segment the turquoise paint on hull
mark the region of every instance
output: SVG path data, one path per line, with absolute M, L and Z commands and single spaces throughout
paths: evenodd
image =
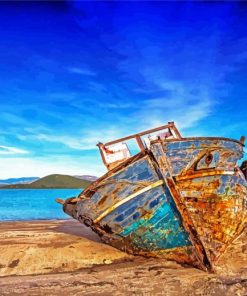
M 169 249 L 179 247 L 184 247 L 192 245 L 188 234 L 185 230 L 181 223 L 181 221 L 178 216 L 178 212 L 174 212 L 174 211 L 168 203 L 165 203 L 157 209 L 154 213 L 150 219 L 146 220 L 142 219 L 142 223 L 136 223 L 125 229 L 121 234 L 125 236 L 131 234 L 131 236 L 135 245 L 144 250 L 150 250 Z
M 163 194 L 159 205 L 152 215 L 146 218 L 142 218 L 128 226 L 123 229 L 120 233 L 120 235 L 125 237 L 131 235 L 132 238 L 135 245 L 144 250 L 149 250 L 168 249 L 179 247 L 191 246 L 191 242 L 189 238 L 189 234 L 184 229 L 180 215 L 173 201 L 171 196 L 166 196 L 170 193 L 166 190 L 166 194 Z M 165 193 L 165 190 L 162 185 L 162 189 Z M 151 197 L 152 192 L 148 193 Z

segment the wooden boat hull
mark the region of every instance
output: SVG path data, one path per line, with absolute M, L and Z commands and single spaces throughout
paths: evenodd
M 197 233 L 204 247 L 210 262 L 216 263 L 220 256 L 230 244 L 242 231 L 247 220 L 246 201 L 247 203 L 247 189 L 245 180 L 238 176 L 223 174 L 220 175 L 196 178 L 188 180 L 178 181 L 177 184 L 181 195 L 181 199 L 187 210 Z
M 247 183 L 242 173 L 236 167 L 237 160 L 241 158 L 243 153 L 243 145 L 239 142 L 227 139 L 213 138 L 191 138 L 178 141 L 154 141 L 149 149 L 127 160 L 111 170 L 105 175 L 92 184 L 74 200 L 68 200 L 64 205 L 64 211 L 75 218 L 89 226 L 102 237 L 103 241 L 126 252 L 148 256 L 160 256 L 180 262 L 189 263 L 205 270 L 212 270 L 219 257 L 227 247 L 242 231 L 247 218 Z

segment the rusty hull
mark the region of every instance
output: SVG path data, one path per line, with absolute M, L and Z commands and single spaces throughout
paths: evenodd
M 243 157 L 243 146 L 241 142 L 224 138 L 180 138 L 165 140 L 159 139 L 152 141 L 150 149 L 146 149 L 116 166 L 103 176 L 93 183 L 75 199 L 68 199 L 64 205 L 64 211 L 73 217 L 91 228 L 100 235 L 103 241 L 123 251 L 138 255 L 162 257 L 184 263 L 188 263 L 204 270 L 212 271 L 219 258 L 225 250 L 242 231 L 247 220 L 247 183 L 242 173 L 235 163 Z
M 243 149 L 241 143 L 237 141 L 221 138 L 192 138 L 171 142 L 156 142 L 152 148 L 161 168 L 168 167 L 170 174 L 166 170 L 162 169 L 164 177 L 170 179 L 170 187 L 175 190 L 174 197 L 177 196 L 177 203 L 183 213 L 184 220 L 187 220 L 187 225 L 191 225 L 205 251 L 208 260 L 212 266 L 217 263 L 219 258 L 236 237 L 238 237 L 244 229 L 244 226 L 247 221 L 247 183 L 241 171 L 236 165 L 237 160 L 243 157 Z

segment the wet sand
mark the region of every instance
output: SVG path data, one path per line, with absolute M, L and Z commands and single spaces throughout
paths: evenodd
M 247 295 L 247 231 L 229 248 L 219 261 L 216 273 L 210 274 L 188 266 L 181 266 L 175 262 L 158 259 L 152 259 L 130 256 L 100 242 L 99 237 L 88 228 L 71 219 L 66 221 L 5 222 L 0 224 L 0 295 L 217 295 L 233 295 L 242 296 Z

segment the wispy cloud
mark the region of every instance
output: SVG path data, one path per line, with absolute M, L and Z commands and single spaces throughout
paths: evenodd
M 126 102 L 116 102 L 114 103 L 100 103 L 98 105 L 97 103 L 98 107 L 109 109 L 124 109 L 136 107 L 135 106 L 134 104 L 129 102 L 130 103 Z
M 26 150 L 20 149 L 15 147 L 11 147 L 2 145 L 0 145 L 0 155 L 10 155 L 23 154 L 27 154 L 30 153 Z
M 140 124 L 154 126 L 163 124 L 167 121 L 175 121 L 181 129 L 186 129 L 195 126 L 198 122 L 207 117 L 212 113 L 217 102 L 209 88 L 201 85 L 197 90 L 192 87 L 187 85 L 183 82 L 175 81 L 164 81 L 157 83 L 157 88 L 161 94 L 164 92 L 164 96 L 156 97 L 144 100 L 137 111 L 135 115 L 138 119 Z
M 97 149 L 97 148 L 96 144 L 100 141 L 108 141 L 120 136 L 118 135 L 122 133 L 123 132 L 116 129 L 111 128 L 109 127 L 102 135 L 102 133 L 99 129 L 95 129 L 95 128 L 88 131 L 82 131 L 80 135 L 73 136 L 65 135 L 60 135 L 40 133 L 35 135 L 33 135 L 33 137 L 40 141 L 48 142 L 53 143 L 59 143 L 64 145 L 72 149 L 79 150 L 88 150 Z
M 95 76 L 96 74 L 95 72 L 86 68 L 70 67 L 72 68 L 68 68 L 68 71 L 72 73 L 83 75 L 91 76 Z

